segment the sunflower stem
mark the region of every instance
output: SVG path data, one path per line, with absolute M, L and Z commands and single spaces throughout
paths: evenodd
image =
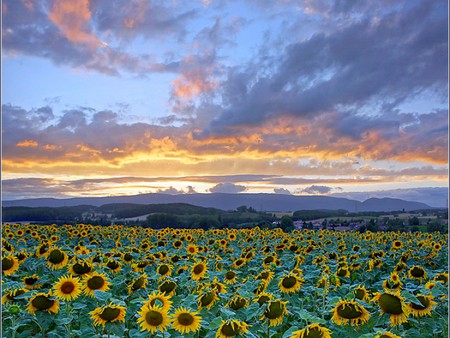
M 270 326 L 268 323 L 267 328 L 267 338 L 270 338 Z

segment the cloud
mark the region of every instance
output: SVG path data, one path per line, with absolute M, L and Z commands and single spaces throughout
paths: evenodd
M 282 188 L 274 188 L 273 190 L 275 194 L 283 194 L 290 195 L 291 193 L 288 189 Z
M 209 189 L 210 193 L 240 193 L 246 191 L 247 189 L 246 187 L 242 185 L 238 185 L 230 183 L 220 183 Z
M 333 189 L 337 189 L 331 187 L 319 185 L 313 185 L 306 188 L 297 190 L 296 193 L 299 194 L 322 195 L 327 194 L 329 194 Z M 337 188 L 338 190 L 342 188 Z

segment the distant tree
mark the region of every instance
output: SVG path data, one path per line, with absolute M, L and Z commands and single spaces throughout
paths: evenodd
M 289 216 L 286 215 L 282 216 L 280 224 L 281 229 L 283 229 L 283 231 L 288 232 L 289 232 L 295 229 L 294 224 L 292 218 Z
M 240 206 L 236 208 L 237 211 L 241 213 L 247 212 L 247 210 L 248 210 L 246 205 L 242 205 L 244 206 Z

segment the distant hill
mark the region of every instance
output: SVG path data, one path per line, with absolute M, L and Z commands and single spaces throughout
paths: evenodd
M 161 194 L 146 194 L 127 196 L 90 197 L 63 199 L 43 198 L 6 201 L 2 201 L 2 207 L 20 206 L 25 207 L 65 207 L 83 205 L 89 205 L 98 207 L 110 204 L 161 204 L 174 203 L 189 204 L 194 206 L 224 210 L 234 210 L 238 207 L 244 205 L 251 207 L 258 211 L 281 211 L 314 210 L 326 209 L 331 210 L 343 209 L 351 212 L 370 211 L 394 211 L 403 210 L 408 211 L 424 209 L 431 209 L 429 205 L 418 202 L 412 202 L 399 199 L 381 198 L 372 198 L 362 202 L 350 199 L 325 196 L 303 196 L 272 194 L 256 194 L 246 193 L 236 194 L 212 193 L 210 194 L 181 194 L 177 195 Z

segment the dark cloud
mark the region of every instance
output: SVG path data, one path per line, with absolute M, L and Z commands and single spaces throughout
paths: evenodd
M 374 106 L 377 114 L 391 113 L 378 110 L 376 103 L 391 103 L 395 106 L 421 92 L 428 90 L 435 90 L 442 94 L 446 93 L 448 80 L 447 49 L 448 43 L 447 18 L 442 1 L 419 1 L 416 5 L 412 4 L 406 9 L 385 13 L 376 20 L 367 14 L 359 20 L 329 33 L 316 34 L 305 40 L 288 45 L 281 53 L 281 57 L 272 61 L 273 68 L 263 69 L 256 61 L 246 68 L 231 68 L 227 79 L 222 86 L 224 105 L 221 113 L 211 121 L 210 128 L 213 133 L 233 132 L 233 126 L 259 124 L 269 119 L 286 114 L 304 117 L 312 117 L 320 114 L 338 111 L 353 111 Z
M 317 195 L 329 194 L 334 188 L 326 186 L 318 185 L 312 185 L 312 186 L 302 189 L 296 191 L 296 193 L 304 194 Z
M 238 193 L 246 191 L 247 189 L 246 187 L 242 185 L 238 185 L 230 183 L 221 183 L 208 190 L 212 193 Z
M 283 194 L 290 195 L 291 193 L 288 189 L 282 188 L 275 188 L 273 189 L 275 194 Z

